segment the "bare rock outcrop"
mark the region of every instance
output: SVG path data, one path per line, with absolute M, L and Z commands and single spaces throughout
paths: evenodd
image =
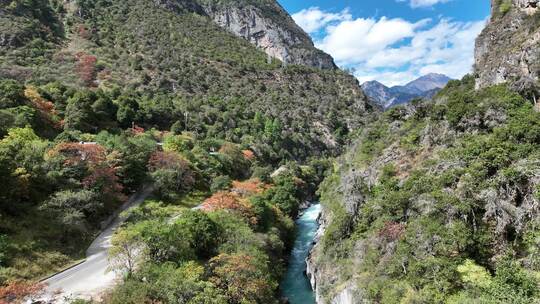
M 238 3 L 234 5 L 212 4 L 212 0 L 203 5 L 206 14 L 211 18 L 220 26 L 228 30 L 234 34 L 245 39 L 264 51 L 271 57 L 279 59 L 285 64 L 296 64 L 310 66 L 323 69 L 335 69 L 336 67 L 331 56 L 315 48 L 313 42 L 309 37 L 294 21 L 285 11 L 280 5 L 273 1 L 268 1 L 261 8 L 260 5 Z
M 476 83 L 477 89 L 508 82 L 512 84 L 518 82 L 525 83 L 538 82 L 540 74 L 540 31 L 540 15 L 539 11 L 540 5 L 539 0 L 492 0 L 492 18 L 476 42 L 475 65 Z

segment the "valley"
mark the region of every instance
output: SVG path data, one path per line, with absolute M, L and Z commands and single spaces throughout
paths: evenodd
M 327 54 L 329 37 L 345 26 L 367 25 L 380 36 L 365 34 L 370 42 L 381 41 L 385 22 L 406 24 L 405 19 L 356 18 L 354 8 L 330 14 L 315 6 L 292 15 L 276 0 L 0 0 L 0 261 L 0 304 L 22 303 L 117 304 L 360 304 L 425 303 L 536 304 L 540 299 L 540 131 L 538 33 L 538 1 L 491 0 L 491 18 L 477 40 L 472 72 L 455 81 L 444 74 L 414 72 L 424 76 L 400 86 L 384 86 L 393 77 L 359 84 L 359 73 L 345 65 L 342 52 Z M 410 50 L 409 43 L 422 47 L 412 34 L 430 35 L 425 18 L 413 23 L 411 32 L 396 40 L 402 50 Z M 421 16 L 446 5 L 462 5 L 461 0 L 419 9 L 415 1 L 389 1 Z M 435 31 L 452 22 L 441 17 Z M 427 58 L 428 64 L 444 66 L 439 59 Z

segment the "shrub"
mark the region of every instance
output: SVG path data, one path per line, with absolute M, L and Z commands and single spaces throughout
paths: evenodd
M 499 13 L 502 15 L 504 15 L 509 12 L 512 6 L 512 0 L 502 0 L 502 2 L 500 2 L 499 7 Z
M 211 192 L 214 193 L 220 191 L 229 190 L 232 185 L 232 180 L 227 176 L 218 176 L 212 180 L 211 187 Z

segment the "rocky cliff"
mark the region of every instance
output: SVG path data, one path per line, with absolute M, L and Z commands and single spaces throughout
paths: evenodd
M 323 69 L 335 69 L 336 67 L 331 56 L 315 48 L 311 38 L 299 27 L 282 7 L 276 1 L 239 1 L 234 3 L 224 3 L 211 0 L 201 0 L 202 4 L 206 13 L 220 26 L 240 37 L 244 38 L 264 51 L 270 56 L 278 59 L 287 64 L 297 64 L 310 66 Z
M 477 78 L 477 88 L 483 88 L 491 85 L 509 82 L 514 83 L 520 91 L 536 86 L 540 74 L 540 52 L 538 48 L 540 41 L 540 15 L 538 11 L 540 4 L 537 0 L 492 0 L 492 16 L 490 22 L 477 40 L 476 47 L 476 56 L 475 71 Z

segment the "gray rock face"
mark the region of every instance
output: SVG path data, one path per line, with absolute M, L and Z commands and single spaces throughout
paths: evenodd
M 493 85 L 508 82 L 537 82 L 540 75 L 540 51 L 538 47 L 540 43 L 540 30 L 538 26 L 540 17 L 538 0 L 512 0 L 511 7 L 507 8 L 499 6 L 497 1 L 492 0 L 492 16 L 491 20 L 476 42 L 475 64 L 476 84 L 478 89 Z
M 296 64 L 310 66 L 323 69 L 334 69 L 336 66 L 331 56 L 315 48 L 313 43 L 307 34 L 295 24 L 291 17 L 275 2 L 271 7 L 272 11 L 264 11 L 260 8 L 253 5 L 237 6 L 213 5 L 205 5 L 204 10 L 218 25 L 247 40 L 266 52 L 270 56 L 278 59 L 284 62 L 284 64 Z M 269 15 L 270 13 L 284 20 L 284 24 L 278 23 L 278 19 Z

